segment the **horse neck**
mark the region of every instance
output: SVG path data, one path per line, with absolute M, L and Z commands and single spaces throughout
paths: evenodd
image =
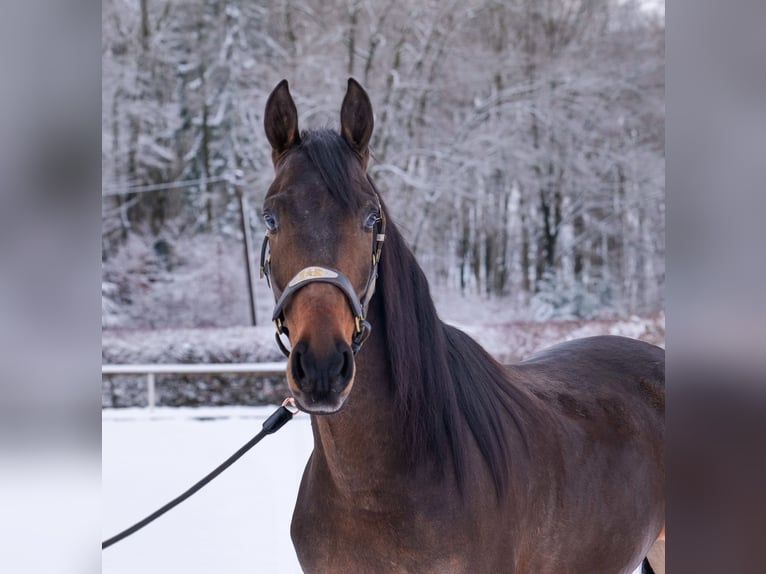
M 355 381 L 348 400 L 340 412 L 327 416 L 311 416 L 314 435 L 314 452 L 312 456 L 312 465 L 315 471 L 330 479 L 339 492 L 357 498 L 365 492 L 376 492 L 393 487 L 403 475 L 404 459 L 401 450 L 402 440 L 401 425 L 397 425 L 394 401 L 388 369 L 385 358 L 385 337 L 378 305 L 371 305 L 368 317 L 373 326 L 372 334 L 357 356 Z

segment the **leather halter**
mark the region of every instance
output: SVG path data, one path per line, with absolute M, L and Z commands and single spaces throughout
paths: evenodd
M 260 265 L 260 277 L 265 277 L 274 294 L 276 302 L 272 318 L 276 328 L 276 341 L 281 351 L 289 358 L 290 352 L 281 339 L 282 334 L 290 335 L 284 323 L 285 319 L 283 308 L 287 301 L 300 289 L 311 283 L 320 282 L 332 284 L 343 292 L 350 307 L 354 320 L 354 332 L 351 345 L 352 353 L 357 353 L 371 332 L 371 325 L 366 319 L 369 302 L 374 294 L 382 246 L 385 239 L 386 220 L 378 198 L 378 209 L 380 217 L 373 227 L 372 262 L 370 274 L 361 299 L 358 296 L 349 279 L 338 270 L 320 266 L 308 266 L 299 271 L 288 283 L 282 291 L 271 279 L 271 253 L 267 253 L 269 242 L 269 236 L 266 232 L 261 248 Z

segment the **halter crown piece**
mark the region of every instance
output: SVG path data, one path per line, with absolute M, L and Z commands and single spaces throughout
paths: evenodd
M 371 271 L 365 288 L 360 299 L 348 278 L 340 271 L 320 266 L 309 266 L 301 269 L 287 284 L 283 291 L 271 279 L 271 253 L 267 253 L 269 245 L 269 237 L 267 232 L 262 243 L 260 259 L 260 277 L 265 277 L 274 294 L 276 302 L 272 318 L 276 328 L 276 341 L 281 351 L 289 358 L 290 352 L 281 339 L 282 334 L 288 335 L 283 309 L 286 303 L 296 292 L 310 283 L 319 282 L 332 284 L 343 292 L 351 309 L 354 320 L 354 332 L 351 345 L 352 353 L 357 353 L 371 332 L 371 325 L 366 319 L 367 310 L 375 288 L 382 246 L 385 239 L 386 220 L 378 197 L 378 210 L 380 217 L 373 228 Z

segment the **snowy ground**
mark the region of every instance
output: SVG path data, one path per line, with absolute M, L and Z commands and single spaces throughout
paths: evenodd
M 289 527 L 294 503 L 303 469 L 311 450 L 311 431 L 307 415 L 298 415 L 276 434 L 267 437 L 235 464 L 194 496 L 140 531 L 103 551 L 102 573 L 107 574 L 229 573 L 294 573 L 301 572 L 289 537 Z M 142 409 L 103 410 L 102 450 L 103 540 L 136 522 L 179 494 L 215 467 L 261 430 L 262 422 L 276 407 L 157 409 L 152 415 Z
M 102 574 L 166 574 L 170 573 L 199 574 L 215 572 L 257 574 L 263 572 L 276 574 L 301 572 L 289 536 L 289 525 L 301 475 L 312 446 L 309 418 L 301 413 L 274 435 L 268 436 L 235 464 L 194 496 L 140 531 L 104 551 L 102 557 Z M 151 413 L 145 409 L 106 409 L 102 415 L 102 446 L 103 540 L 139 520 L 179 494 L 234 452 L 261 429 L 262 422 L 276 407 L 218 407 L 214 408 L 160 408 Z

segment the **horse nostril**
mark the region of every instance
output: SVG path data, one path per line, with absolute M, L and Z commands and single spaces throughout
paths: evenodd
M 303 355 L 299 354 L 296 358 L 295 363 L 295 371 L 296 377 L 300 380 L 304 379 L 306 374 L 303 365 Z
M 307 346 L 305 342 L 301 341 L 293 348 L 291 355 L 291 367 L 293 371 L 293 376 L 296 381 L 304 381 L 306 378 L 306 367 L 304 363 L 306 355 L 306 350 Z
M 342 352 L 342 364 L 340 372 L 340 375 L 344 381 L 348 381 L 351 377 L 353 373 L 353 354 L 350 348 L 346 345 L 344 350 Z

